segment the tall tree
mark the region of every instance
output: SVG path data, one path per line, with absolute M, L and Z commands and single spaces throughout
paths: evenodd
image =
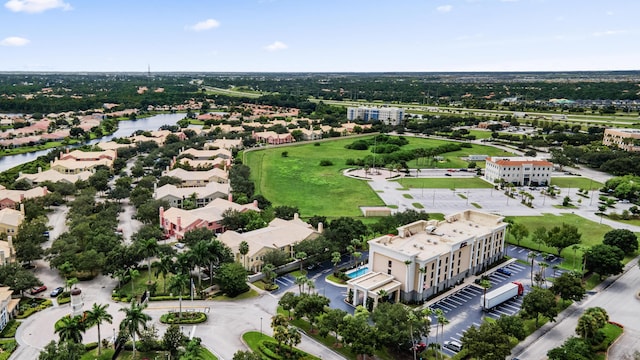
M 248 254 L 249 250 L 249 244 L 245 241 L 244 240 L 240 242 L 239 247 L 239 253 L 242 255 L 243 265 L 246 269 L 247 266 L 246 261 L 246 255 Z
M 638 249 L 638 240 L 636 234 L 629 230 L 625 229 L 615 229 L 606 233 L 604 236 L 603 244 L 617 247 L 622 250 L 626 254 L 631 254 L 635 253 Z
M 562 346 L 549 350 L 547 354 L 549 360 L 591 360 L 596 356 L 590 345 L 586 343 L 583 339 L 575 337 L 571 337 L 564 342 Z
M 241 264 L 235 263 L 224 263 L 219 269 L 215 277 L 216 281 L 220 286 L 221 290 L 231 297 L 234 297 L 249 290 L 249 286 L 246 284 L 247 280 L 247 272 Z
M 98 338 L 98 355 L 102 354 L 101 353 L 101 336 L 100 325 L 104 322 L 111 324 L 113 318 L 111 314 L 106 310 L 109 306 L 109 304 L 102 305 L 94 303 L 92 306 L 91 310 L 87 311 L 85 320 L 89 326 L 97 326 Z
M 182 297 L 186 287 L 187 289 L 190 285 L 191 279 L 188 274 L 183 273 L 179 273 L 171 277 L 169 288 L 173 293 L 178 293 L 179 299 L 179 318 L 181 321 L 182 309 Z
M 520 246 L 520 241 L 529 236 L 529 231 L 527 227 L 521 223 L 514 223 L 511 227 L 511 228 L 510 232 L 516 241 L 518 246 Z
M 587 269 L 596 273 L 602 278 L 607 276 L 620 274 L 625 266 L 621 263 L 624 258 L 624 252 L 620 249 L 613 246 L 603 244 L 599 244 L 594 246 L 585 252 L 585 261 Z
M 490 360 L 503 360 L 511 353 L 511 347 L 509 341 L 509 336 L 503 332 L 502 328 L 495 323 L 483 322 L 478 329 L 474 325 L 463 334 L 462 341 L 463 348 L 466 348 L 471 356 L 481 359 Z
M 549 230 L 546 243 L 548 246 L 556 248 L 559 256 L 560 256 L 563 249 L 572 245 L 581 243 L 581 233 L 578 232 L 578 228 L 576 226 L 564 223 L 563 223 L 561 227 L 556 226 Z
M 65 316 L 58 322 L 55 331 L 59 336 L 61 342 L 70 341 L 76 343 L 82 343 L 83 334 L 86 330 L 86 326 L 83 322 L 82 317 L 78 316 L 70 317 L 72 316 Z
M 537 287 L 534 287 L 531 292 L 530 292 L 524 296 L 522 305 L 523 315 L 526 318 L 531 318 L 535 319 L 535 325 L 537 329 L 540 315 L 546 316 L 551 321 L 555 321 L 558 311 L 554 294 L 550 290 Z
M 152 284 L 151 275 L 151 259 L 158 254 L 159 250 L 159 244 L 155 238 L 149 238 L 141 241 L 137 243 L 138 248 L 142 255 L 147 259 L 148 273 L 148 280 L 147 284 Z
M 580 277 L 576 274 L 572 272 L 565 272 L 553 280 L 553 284 L 550 289 L 554 294 L 559 296 L 563 300 L 580 301 L 585 295 L 586 290 L 582 282 Z
M 147 323 L 151 320 L 151 316 L 145 313 L 144 312 L 144 307 L 132 300 L 131 306 L 127 308 L 122 308 L 118 310 L 125 313 L 125 317 L 120 324 L 120 329 L 125 331 L 132 337 L 133 345 L 133 356 L 135 359 L 136 347 L 136 334 L 140 336 L 141 329 L 145 330 L 148 328 Z

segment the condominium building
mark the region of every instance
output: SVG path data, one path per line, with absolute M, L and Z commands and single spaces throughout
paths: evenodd
M 634 151 L 632 152 L 640 151 L 640 129 L 618 128 L 612 128 L 610 129 L 605 129 L 603 140 L 603 145 L 608 146 L 613 146 L 617 147 L 626 151 Z
M 350 121 L 359 120 L 367 122 L 374 121 L 380 121 L 388 125 L 399 125 L 404 118 L 404 109 L 395 107 L 347 107 L 347 119 Z
M 484 177 L 488 182 L 493 183 L 503 180 L 508 183 L 511 183 L 518 186 L 539 185 L 545 186 L 550 184 L 553 165 L 550 161 L 533 158 L 519 157 L 488 157 L 486 163 Z
M 405 301 L 418 301 L 423 300 L 463 281 L 467 277 L 484 271 L 493 263 L 499 260 L 504 252 L 506 224 L 503 217 L 474 210 L 466 210 L 446 216 L 444 220 L 421 220 L 397 228 L 399 235 L 387 235 L 368 241 L 370 247 L 367 273 L 348 281 L 348 301 L 354 306 L 371 302 L 376 305 L 382 296 Z

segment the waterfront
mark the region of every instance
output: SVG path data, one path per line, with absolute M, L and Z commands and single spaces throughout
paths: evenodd
M 91 140 L 86 144 L 94 144 L 100 142 L 109 141 L 114 138 L 127 137 L 139 130 L 146 131 L 153 131 L 157 130 L 164 125 L 174 125 L 180 120 L 184 118 L 185 113 L 175 113 L 171 114 L 161 114 L 136 120 L 118 121 L 118 130 L 112 134 L 98 139 Z M 14 167 L 34 160 L 43 155 L 48 153 L 53 149 L 47 149 L 24 154 L 8 155 L 0 158 L 0 171 L 5 171 Z

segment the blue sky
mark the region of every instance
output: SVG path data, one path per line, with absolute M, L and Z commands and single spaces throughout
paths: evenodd
M 155 71 L 265 72 L 488 71 L 640 70 L 639 22 L 640 0 L 630 0 L 302 0 L 0 0 L 0 71 L 146 71 L 148 65 Z

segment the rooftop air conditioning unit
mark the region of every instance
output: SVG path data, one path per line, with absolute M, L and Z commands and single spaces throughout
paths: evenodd
M 432 242 L 436 245 L 439 243 L 436 241 Z
M 429 233 L 433 233 L 436 229 L 436 227 L 432 225 L 430 225 L 425 228 L 425 231 Z
M 420 250 L 424 250 L 424 247 L 422 246 L 420 246 Z

